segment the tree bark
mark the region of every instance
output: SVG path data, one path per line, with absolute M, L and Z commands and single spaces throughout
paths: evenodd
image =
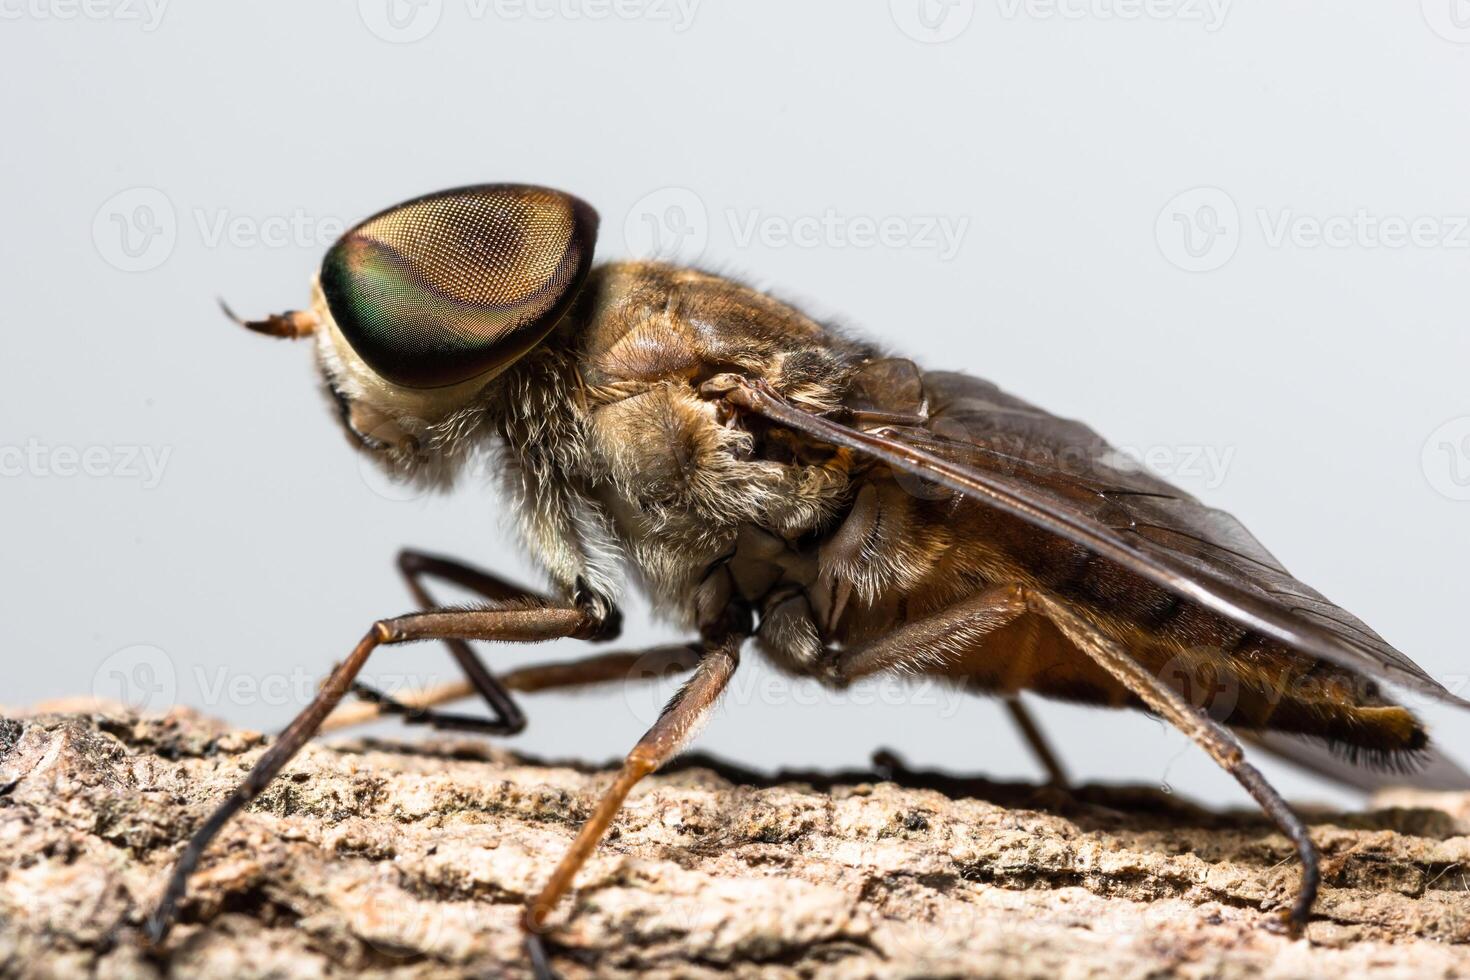
M 607 840 L 578 878 L 579 890 L 552 918 L 554 963 L 565 977 L 1220 977 L 1470 977 L 1470 794 L 1394 794 L 1391 805 L 1354 815 L 1308 811 L 1327 881 L 1305 940 L 1296 942 L 1268 928 L 1297 885 L 1299 869 L 1288 842 L 1253 812 L 1213 814 L 1150 788 L 1084 787 L 1072 793 L 899 771 L 762 778 L 695 757 L 636 789 Z M 100 706 L 85 712 L 0 718 L 0 975 L 31 977 L 394 977 L 527 976 L 517 928 L 522 903 L 542 883 L 612 772 L 525 759 L 478 739 L 391 743 L 363 741 L 313 745 L 210 849 L 183 907 L 181 923 L 160 951 L 141 943 L 141 925 L 188 833 L 245 773 L 267 741 L 180 710 L 159 718 Z

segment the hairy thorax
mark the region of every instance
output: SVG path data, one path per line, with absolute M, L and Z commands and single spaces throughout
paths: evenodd
M 839 403 L 851 367 L 865 352 L 780 302 L 721 277 L 648 263 L 606 265 L 596 270 L 569 322 L 563 353 L 535 359 L 509 380 L 506 431 L 512 489 L 519 498 L 526 541 L 558 579 L 584 578 L 616 594 L 622 576 L 633 575 L 658 612 L 685 628 L 712 623 L 733 601 L 745 602 L 760 616 L 772 597 L 740 586 L 753 540 L 763 557 L 778 553 L 791 565 L 802 562 L 802 543 L 822 534 L 847 505 L 851 480 L 843 456 L 828 452 L 806 457 L 771 433 L 751 431 L 699 393 L 702 382 L 733 370 L 763 379 L 792 400 L 824 411 Z M 561 405 L 545 403 L 550 391 L 567 392 Z

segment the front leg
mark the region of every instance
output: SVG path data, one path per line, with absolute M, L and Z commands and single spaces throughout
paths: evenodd
M 483 640 L 506 642 L 536 642 L 571 637 L 592 640 L 600 635 L 606 623 L 594 609 L 521 600 L 467 610 L 434 610 L 378 621 L 327 679 L 314 698 L 260 758 L 239 787 L 210 816 L 194 834 L 176 864 L 165 891 L 148 924 L 149 933 L 154 942 L 161 942 L 171 927 L 190 876 L 211 841 L 233 817 L 259 795 L 319 729 L 350 688 L 371 654 L 380 646 L 434 639 Z
M 453 730 L 495 735 L 515 735 L 523 730 L 527 721 L 502 678 L 495 677 L 467 642 L 457 638 L 444 638 L 443 642 L 465 676 L 467 686 L 484 700 L 494 716 L 490 718 L 441 712 L 411 696 L 401 701 L 361 684 L 354 684 L 351 690 L 369 705 L 369 710 L 357 716 L 360 720 L 395 714 L 409 724 L 423 724 L 439 730 Z M 397 566 L 420 609 L 427 611 L 440 607 L 426 587 L 428 578 L 450 582 L 492 601 L 511 602 L 525 599 L 546 605 L 547 597 L 511 582 L 495 574 L 453 559 L 405 548 L 398 555 Z M 589 594 L 578 594 L 578 604 L 594 610 L 603 626 L 598 639 L 613 639 L 620 630 L 621 616 L 613 605 Z M 323 730 L 340 727 L 344 720 L 335 715 L 324 723 Z

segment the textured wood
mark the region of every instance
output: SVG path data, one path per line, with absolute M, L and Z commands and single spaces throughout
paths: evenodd
M 1150 789 L 1088 787 L 1073 794 L 899 771 L 890 782 L 862 773 L 769 780 L 688 763 L 641 785 L 553 923 L 557 966 L 567 976 L 888 977 L 892 976 L 1141 977 L 1470 976 L 1470 795 L 1395 793 L 1371 813 L 1310 815 L 1328 881 L 1306 940 L 1294 942 L 1266 928 L 1295 885 L 1297 870 L 1289 844 L 1253 813 L 1212 814 Z M 31 716 L 0 721 L 0 976 L 435 977 L 525 975 L 515 925 L 522 901 L 542 883 L 611 772 L 528 761 L 479 741 L 315 745 L 219 840 L 197 877 L 181 924 L 161 952 L 140 945 L 140 923 L 186 833 L 243 774 L 266 742 L 188 713 L 142 719 L 117 708 Z

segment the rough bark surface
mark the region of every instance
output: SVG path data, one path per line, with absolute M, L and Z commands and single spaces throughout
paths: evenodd
M 1470 974 L 1470 795 L 1396 795 L 1389 806 L 1358 814 L 1311 813 L 1313 836 L 1324 853 L 1326 886 L 1305 940 L 1294 941 L 1267 928 L 1297 883 L 1298 869 L 1287 842 L 1255 814 L 1212 814 L 1151 789 L 1083 788 L 1071 794 L 906 772 L 763 780 L 688 762 L 636 790 L 610 837 L 579 878 L 580 890 L 553 918 L 556 964 L 564 976 L 913 977 L 1450 977 Z M 392 977 L 525 976 L 516 924 L 523 900 L 541 883 L 611 774 L 606 770 L 532 762 L 476 740 L 315 745 L 215 844 L 196 878 L 179 927 L 160 951 L 142 945 L 140 924 L 185 836 L 255 761 L 266 740 L 180 711 L 161 718 L 102 709 L 0 719 L 0 976 L 204 977 Z

